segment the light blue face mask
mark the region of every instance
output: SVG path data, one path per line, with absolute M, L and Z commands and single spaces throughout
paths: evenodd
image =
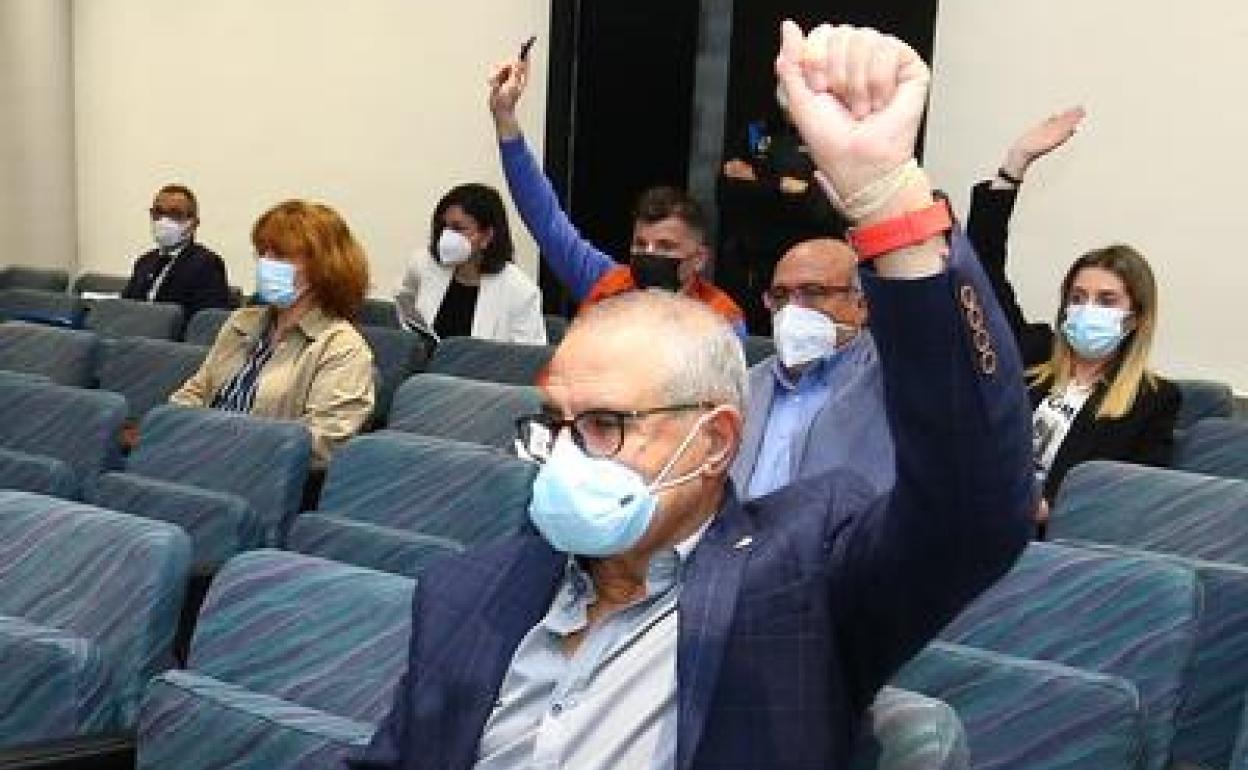
M 1113 353 L 1129 333 L 1125 323 L 1132 313 L 1123 309 L 1089 304 L 1068 306 L 1061 330 L 1073 350 L 1081 357 L 1088 359 L 1102 359 Z
M 639 473 L 611 459 L 589 457 L 577 446 L 566 432 L 558 438 L 550 455 L 535 478 L 529 509 L 530 519 L 550 545 L 558 551 L 582 556 L 603 557 L 621 554 L 636 545 L 648 529 L 657 506 L 657 493 L 696 478 L 701 471 L 700 467 L 676 479 L 663 480 L 691 442 L 705 419 L 705 415 L 691 430 L 652 484 L 647 485 Z
M 296 288 L 296 268 L 292 263 L 260 255 L 257 259 L 257 294 L 261 302 L 284 309 L 293 305 L 298 300 L 298 292 Z

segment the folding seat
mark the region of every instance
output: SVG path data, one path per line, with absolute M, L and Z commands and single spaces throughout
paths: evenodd
M 273 421 L 220 410 L 160 406 L 151 410 L 139 425 L 139 442 L 126 461 L 125 471 L 102 474 L 88 498 L 93 504 L 178 524 L 191 535 L 196 573 L 209 572 L 228 557 L 243 550 L 278 543 L 299 507 L 309 462 L 311 441 L 308 431 L 300 423 Z
M 189 562 L 189 545 L 185 534 L 176 527 L 52 498 L 13 491 L 0 492 L 0 745 L 8 746 L 129 729 L 135 725 L 141 691 L 148 678 L 172 665 L 171 646 Z
M 1176 436 L 1176 444 L 1172 467 L 1179 470 L 1237 479 L 1248 480 L 1248 420 L 1217 418 L 1206 418 Z
M 195 628 L 187 670 L 165 672 L 151 681 L 143 698 L 138 735 L 138 768 L 262 770 L 339 767 L 344 754 L 366 744 L 388 709 L 406 663 L 414 580 L 287 552 L 255 551 L 229 560 L 214 581 Z
M 287 545 L 297 551 L 415 577 L 430 560 L 517 532 L 527 519 L 527 509 L 536 466 L 497 449 L 437 438 L 405 434 L 387 430 L 357 437 L 340 449 L 331 461 L 318 510 L 298 516 Z
M 118 298 L 96 300 L 91 303 L 85 317 L 85 327 L 102 335 L 117 337 L 144 337 L 163 340 L 174 340 L 180 338 L 183 322 L 183 310 L 179 304 L 146 302 Z
M 36 324 L 17 322 L 0 323 L 0 369 L 42 375 L 59 384 L 82 387 L 92 387 L 94 383 L 94 366 L 97 353 L 98 339 L 94 333 L 80 330 L 62 329 Z
M 430 360 L 426 371 L 465 378 L 517 385 L 533 385 L 555 351 L 552 346 L 506 343 L 470 337 L 456 337 L 442 340 Z
M 188 321 L 182 337 L 186 343 L 208 347 L 213 345 L 220 330 L 232 311 L 221 309 L 211 308 L 197 311 Z
M 128 420 L 137 421 L 153 408 L 167 403 L 170 395 L 178 389 L 197 371 L 207 353 L 207 348 L 184 343 L 140 337 L 120 337 L 102 340 L 96 374 L 99 389 L 119 393 L 125 396 L 128 406 Z
M 389 429 L 424 435 L 435 436 L 508 449 L 514 445 L 516 418 L 540 411 L 541 397 L 536 387 L 479 381 L 426 372 L 414 375 L 401 385 L 394 398 L 386 425 Z
M 33 377 L 0 377 L 0 487 L 30 491 L 72 499 L 78 498 L 93 485 L 100 472 L 120 467 L 121 458 L 118 434 L 126 414 L 126 400 L 117 394 L 56 385 Z
M 371 326 L 375 327 L 397 329 L 401 328 L 395 303 L 391 299 L 371 298 L 366 298 L 356 322 L 363 327 Z
M 865 717 L 871 729 L 862 731 L 851 761 L 852 770 L 966 770 L 969 766 L 965 731 L 957 715 L 949 705 L 938 700 L 894 687 L 883 687 Z
M 66 291 L 69 279 L 66 271 L 62 269 L 53 269 L 19 266 L 9 266 L 0 271 L 0 289 L 9 289 L 16 288 L 37 290 L 47 292 L 62 293 Z
M 562 340 L 570 323 L 568 319 L 561 315 L 548 314 L 544 316 L 544 324 L 546 329 L 548 344 L 552 346 L 557 346 Z
M 752 366 L 764 360 L 775 353 L 775 347 L 772 338 L 759 336 L 749 335 L 744 342 L 744 349 L 748 366 Z
M 78 297 L 61 292 L 53 292 L 27 288 L 11 288 L 0 290 L 0 321 L 24 321 L 65 328 L 77 328 L 81 326 L 82 318 L 82 304 Z
M 423 368 L 429 354 L 425 338 L 420 335 L 402 330 L 363 325 L 359 330 L 372 350 L 377 376 L 373 424 L 375 428 L 383 425 L 395 392 L 403 381 Z
M 1184 430 L 1191 427 L 1201 420 L 1212 417 L 1223 418 L 1230 418 L 1234 416 L 1234 393 L 1230 386 L 1224 383 L 1204 380 L 1175 380 L 1174 384 L 1180 389 L 1181 402 L 1176 424 L 1176 430 Z
M 1017 656 L 1049 661 L 1121 677 L 1131 682 L 1139 692 L 1145 716 L 1145 769 L 1161 770 L 1169 760 L 1178 709 L 1185 696 L 1184 676 L 1196 645 L 1203 591 L 1194 569 L 1142 556 L 1113 554 L 1047 543 L 1033 543 L 1027 548 L 1012 570 L 976 600 L 939 635 L 943 640 Z
M 76 295 L 94 298 L 119 297 L 129 282 L 129 276 L 113 275 L 91 272 L 84 272 L 77 276 L 73 282 L 71 292 Z
M 1121 677 L 944 642 L 932 642 L 898 673 L 892 683 L 942 700 L 953 708 L 965 729 L 972 770 L 1133 770 L 1139 766 L 1144 741 L 1142 704 L 1135 686 Z

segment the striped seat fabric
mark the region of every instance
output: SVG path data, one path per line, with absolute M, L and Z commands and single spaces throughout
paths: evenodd
M 232 311 L 221 309 L 205 309 L 197 311 L 188 321 L 184 333 L 184 342 L 211 348 L 220 330 Z
M 1138 688 L 1145 716 L 1145 769 L 1162 770 L 1169 759 L 1177 711 L 1184 698 L 1184 676 L 1195 646 L 1201 602 L 1201 586 L 1193 569 L 1145 557 L 1105 553 L 1054 544 L 1031 543 L 1010 572 L 984 593 L 940 634 L 942 640 L 1022 657 L 1049 661 L 1122 677 Z
M 1231 418 L 1234 414 L 1234 394 L 1232 388 L 1225 383 L 1202 380 L 1175 380 L 1174 384 L 1179 388 L 1181 396 L 1180 407 L 1176 420 L 1175 429 L 1181 431 L 1190 428 L 1203 419 L 1212 418 Z
M 92 332 L 17 322 L 0 323 L 0 369 L 40 375 L 60 384 L 81 387 L 92 387 L 94 383 L 94 369 L 98 339 Z
M 372 326 L 362 326 L 359 331 L 368 344 L 372 352 L 377 373 L 373 423 L 380 428 L 388 414 L 395 392 L 404 380 L 422 369 L 428 357 L 425 338 L 418 334 L 398 329 L 384 328 Z
M 231 560 L 213 582 L 195 632 L 187 671 L 169 672 L 154 679 L 144 697 L 138 737 L 138 768 L 269 770 L 338 766 L 345 752 L 366 744 L 387 710 L 406 663 L 413 580 L 279 551 L 254 551 Z
M 0 289 L 0 321 L 29 321 L 56 326 L 76 328 L 81 325 L 83 309 L 82 304 L 78 297 L 60 292 L 53 292 L 28 288 Z
M 173 303 L 158 303 L 116 298 L 96 300 L 90 303 L 85 319 L 85 327 L 102 335 L 117 337 L 142 337 L 161 340 L 175 340 L 181 335 L 183 321 L 183 311 L 181 306 Z
M 0 746 L 130 728 L 135 724 L 141 689 L 150 677 L 172 665 L 171 647 L 189 564 L 189 542 L 178 528 L 75 503 L 16 491 L 0 491 L 0 662 Z
M 212 563 L 240 550 L 278 543 L 298 510 L 309 465 L 311 438 L 303 424 L 261 419 L 242 414 L 215 410 L 161 406 L 150 411 L 139 426 L 140 443 L 127 460 L 125 473 L 110 473 L 101 478 L 93 503 L 140 515 L 160 518 L 185 527 L 195 543 L 196 564 Z
M 893 687 L 885 687 L 877 695 L 867 715 L 871 729 L 862 731 L 851 762 L 852 770 L 966 770 L 969 766 L 965 734 L 957 715 L 947 704 L 935 699 Z
M 331 460 L 318 512 L 300 515 L 288 543 L 297 550 L 414 577 L 429 559 L 516 533 L 527 518 L 530 489 L 537 466 L 495 449 L 443 439 L 383 431 L 354 438 Z
M 168 402 L 169 396 L 184 384 L 198 369 L 207 354 L 206 348 L 188 344 L 140 337 L 121 337 L 102 341 L 97 369 L 98 388 L 118 393 L 126 397 L 129 419 L 137 421 L 153 408 Z
M 517 385 L 532 385 L 553 354 L 554 348 L 550 346 L 507 343 L 471 337 L 455 337 L 444 339 L 438 346 L 428 365 L 429 372 L 471 379 Z
M 387 426 L 393 430 L 457 440 L 505 449 L 512 449 L 516 437 L 515 420 L 522 415 L 540 411 L 541 396 L 535 387 L 487 382 L 431 373 L 422 373 L 411 377 L 401 386 L 395 396 Z
M 69 280 L 68 274 L 65 270 L 22 266 L 8 266 L 0 270 L 0 289 L 22 288 L 55 293 L 65 293 Z
M 973 770 L 1132 770 L 1137 767 L 1143 752 L 1143 714 L 1139 696 L 1133 684 L 1119 677 L 942 642 L 933 642 L 900 671 L 893 683 L 941 699 L 954 708 L 965 729 Z
M 118 433 L 125 418 L 126 400 L 117 394 L 56 385 L 34 378 L 0 378 L 0 487 L 35 492 L 76 499 L 90 487 L 101 472 L 120 466 L 121 459 Z
M 1173 464 L 1174 469 L 1248 481 L 1248 420 L 1217 418 L 1206 418 L 1177 436 Z

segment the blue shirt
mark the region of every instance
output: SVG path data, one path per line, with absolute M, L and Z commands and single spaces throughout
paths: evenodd
M 772 360 L 772 371 L 776 385 L 761 446 L 748 484 L 747 497 L 752 498 L 759 497 L 786 485 L 792 481 L 798 465 L 796 459 L 800 454 L 799 444 L 817 415 L 827 402 L 832 390 L 833 374 L 845 357 L 843 350 L 813 362 L 804 369 L 795 382 L 785 370 L 778 357 Z

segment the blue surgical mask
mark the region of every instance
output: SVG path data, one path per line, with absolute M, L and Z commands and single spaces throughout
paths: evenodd
M 1061 330 L 1073 350 L 1081 357 L 1089 359 L 1101 359 L 1113 353 L 1129 333 L 1125 323 L 1132 313 L 1123 309 L 1090 304 L 1068 305 Z
M 296 285 L 296 268 L 292 263 L 265 256 L 257 257 L 257 294 L 261 302 L 280 308 L 288 308 L 296 302 L 299 294 Z
M 550 545 L 558 551 L 582 556 L 603 557 L 621 554 L 636 545 L 648 529 L 658 504 L 657 493 L 697 478 L 700 468 L 675 479 L 663 480 L 691 442 L 705 419 L 705 415 L 692 429 L 653 482 L 648 485 L 639 473 L 611 459 L 589 457 L 573 442 L 566 431 L 558 438 L 552 451 L 535 478 L 529 510 L 531 520 Z

